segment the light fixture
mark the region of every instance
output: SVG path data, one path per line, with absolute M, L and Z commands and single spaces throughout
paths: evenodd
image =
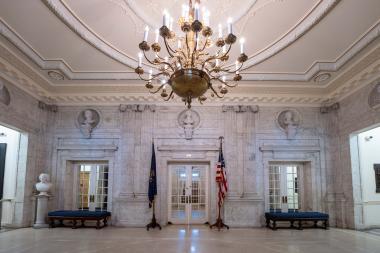
M 205 94 L 209 90 L 211 97 L 223 98 L 228 92 L 228 87 L 235 87 L 242 78 L 239 72 L 248 57 L 244 52 L 244 48 L 245 38 L 240 39 L 240 55 L 235 63 L 228 64 L 229 56 L 232 45 L 236 42 L 237 38 L 233 33 L 232 18 L 228 18 L 227 24 L 228 32 L 226 36 L 223 35 L 223 28 L 221 24 L 218 25 L 218 34 L 214 42 L 212 39 L 213 31 L 210 26 L 210 12 L 204 8 L 200 9 L 200 0 L 195 0 L 195 4 L 190 0 L 188 5 L 184 4 L 182 7 L 182 12 L 179 22 L 180 28 L 183 33 L 181 36 L 174 33 L 173 28 L 173 19 L 167 10 L 164 10 L 163 17 L 163 24 L 161 28 L 155 31 L 155 41 L 150 46 L 148 42 L 149 32 L 149 27 L 145 28 L 143 41 L 139 44 L 138 65 L 135 71 L 141 79 L 147 82 L 146 87 L 151 93 L 155 94 L 160 92 L 162 98 L 167 101 L 173 98 L 175 94 L 182 98 L 186 105 L 190 108 L 193 99 L 197 99 L 202 104 L 207 98 Z M 146 75 L 144 72 L 142 60 L 143 56 L 149 64 L 155 68 Z M 159 42 L 159 34 L 163 38 L 163 42 L 167 52 L 167 56 L 160 55 L 161 49 Z M 149 59 L 147 53 L 151 48 L 154 54 L 153 59 Z M 227 83 L 227 76 L 235 83 L 232 84 Z M 201 21 L 201 11 L 203 20 Z M 214 47 L 214 52 L 211 52 Z M 219 84 L 217 87 L 215 83 Z

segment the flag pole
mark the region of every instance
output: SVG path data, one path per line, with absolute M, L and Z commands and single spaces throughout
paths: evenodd
M 155 216 L 155 200 L 153 200 L 152 203 L 153 214 L 152 215 L 152 219 L 150 223 L 146 225 L 146 229 L 149 231 L 150 228 L 156 229 L 154 228 L 158 227 L 160 231 L 161 229 L 161 227 L 159 223 L 158 224 Z
M 218 203 L 218 216 L 216 221 L 214 224 L 210 225 L 210 229 L 214 228 L 215 226 L 220 232 L 220 229 L 226 228 L 229 229 L 229 226 L 224 223 L 221 217 L 221 210 L 222 206 L 224 203 L 224 201 L 222 205 L 219 200 Z M 220 142 L 220 146 L 219 151 L 221 154 L 222 150 L 222 144 L 224 137 L 220 136 L 219 138 Z M 217 182 L 218 183 L 218 187 L 219 193 L 222 189 L 221 190 L 222 184 L 222 182 Z
M 153 229 L 157 227 L 161 230 L 161 226 L 160 225 L 157 221 L 155 215 L 155 197 L 157 194 L 157 186 L 156 165 L 156 158 L 155 156 L 154 141 L 152 137 L 152 156 L 150 173 L 149 182 L 148 196 L 149 200 L 149 207 L 152 207 L 152 219 L 150 223 L 146 225 L 146 229 L 149 231 L 150 228 L 154 228 Z

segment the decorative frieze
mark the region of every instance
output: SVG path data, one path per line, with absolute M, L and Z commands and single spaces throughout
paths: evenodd
M 371 90 L 368 99 L 368 103 L 371 109 L 380 109 L 380 81 L 378 82 L 377 82 Z
M 256 113 L 259 111 L 259 106 L 255 105 L 248 105 L 250 106 L 242 105 L 223 105 L 222 108 L 222 112 L 233 111 L 237 113 L 249 112 Z
M 9 91 L 7 87 L 5 85 L 1 79 L 0 81 L 0 103 L 1 103 L 5 105 L 9 105 L 11 100 Z
M 58 106 L 56 105 L 47 104 L 41 101 L 38 101 L 38 108 L 42 109 L 40 110 L 45 110 L 50 112 L 54 112 L 54 113 L 58 111 Z
M 152 112 L 155 112 L 156 108 L 156 105 L 150 104 L 127 104 L 129 105 L 124 104 L 120 104 L 119 109 L 120 112 L 125 112 L 129 111 L 138 112 L 142 112 L 146 110 L 148 110 Z
M 339 109 L 340 108 L 340 104 L 339 103 L 336 103 L 332 104 L 328 106 L 326 106 L 320 107 L 320 113 L 324 114 L 329 113 L 333 111 L 335 111 Z

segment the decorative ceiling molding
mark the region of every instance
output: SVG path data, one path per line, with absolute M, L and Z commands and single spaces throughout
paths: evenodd
M 133 69 L 136 65 L 136 61 L 134 57 L 129 56 L 119 50 L 99 36 L 81 21 L 79 17 L 74 14 L 62 0 L 42 0 L 55 15 L 59 18 L 73 31 L 79 36 L 93 46 L 105 54 L 117 61 Z M 278 40 L 251 57 L 247 62 L 246 69 L 247 69 L 275 55 L 279 52 L 293 43 L 313 27 L 329 13 L 340 0 L 321 0 L 302 20 L 283 36 Z M 266 80 L 279 81 L 283 80 L 290 81 L 310 81 L 317 72 L 324 70 L 320 67 L 324 63 L 320 63 L 310 71 L 302 74 L 296 73 L 243 73 L 245 80 L 249 81 Z M 82 72 L 81 78 L 72 78 L 68 75 L 69 79 L 99 79 L 101 75 L 101 79 L 135 79 L 134 73 L 86 73 Z M 129 1 L 127 6 L 131 6 Z
M 95 80 L 99 79 L 106 80 L 135 80 L 136 76 L 133 71 L 119 72 L 87 72 L 73 71 L 71 67 L 62 59 L 56 60 L 45 59 L 24 40 L 8 25 L 4 21 L 0 19 L 0 33 L 8 39 L 37 64 L 42 70 L 59 70 L 67 79 L 76 80 Z M 356 41 L 334 62 L 315 62 L 305 73 L 243 73 L 245 81 L 291 81 L 304 82 L 309 81 L 322 72 L 334 72 L 338 70 L 353 57 L 370 43 L 380 36 L 380 19 L 375 25 L 360 38 Z M 91 31 L 76 17 L 67 8 L 60 0 L 41 0 L 76 33 L 92 45 L 101 50 L 107 50 L 109 56 L 116 60 L 118 56 L 124 59 L 130 59 L 125 64 L 133 66 L 137 63 L 113 47 Z M 273 49 L 279 50 L 279 45 L 291 44 L 324 17 L 340 0 L 329 0 L 325 1 L 321 1 L 295 28 L 290 31 L 281 39 L 260 53 L 271 52 L 274 54 Z M 259 57 L 260 54 L 251 58 Z
M 362 71 L 358 73 L 356 73 L 350 78 L 346 84 L 336 89 L 327 96 L 325 103 L 337 102 L 342 100 L 355 92 L 371 83 L 380 78 L 380 58 L 377 58 L 378 60 L 374 62 L 369 66 Z M 375 56 L 380 57 L 379 51 L 374 53 L 377 55 Z
M 105 54 L 117 61 L 133 69 L 136 64 L 136 60 L 133 58 L 125 54 L 109 43 L 104 40 L 81 21 L 61 0 L 42 0 L 45 5 L 75 33 L 94 47 Z
M 33 81 L 26 75 L 22 73 L 16 68 L 15 68 L 0 57 L 0 76 L 17 87 L 21 89 L 31 95 L 36 99 L 47 98 L 49 97 L 49 95 L 45 89 L 41 88 L 41 86 L 37 84 Z
M 254 103 L 260 105 L 283 105 L 319 107 L 325 99 L 320 96 L 310 96 L 302 94 L 296 96 L 288 94 L 283 95 L 275 94 L 254 94 L 250 95 L 244 94 L 230 94 L 229 96 L 219 100 L 213 99 L 208 99 L 203 105 L 214 106 L 225 104 L 248 103 Z M 90 104 L 103 105 L 113 105 L 133 103 L 144 103 L 165 104 L 159 96 L 150 96 L 144 93 L 139 94 L 135 93 L 122 94 L 118 93 L 112 94 L 88 94 L 84 95 L 80 94 L 71 94 L 53 95 L 52 98 L 57 105 L 86 105 Z M 183 105 L 183 102 L 178 97 L 170 101 L 172 105 Z
M 312 10 L 291 29 L 287 32 L 279 39 L 258 52 L 254 55 L 250 56 L 248 61 L 246 62 L 245 69 L 249 68 L 272 57 L 284 49 L 289 46 L 301 37 L 307 32 L 321 21 L 341 0 L 321 0 Z
M 134 79 L 137 77 L 133 71 L 119 72 L 83 72 L 75 71 L 62 59 L 45 59 L 29 44 L 8 25 L 5 21 L 0 18 L 0 34 L 10 41 L 14 45 L 37 64 L 42 70 L 59 70 L 66 77 L 71 80 L 84 80 L 107 79 L 111 80 L 130 79 Z
M 309 81 L 314 78 L 321 72 L 336 72 L 356 55 L 373 41 L 380 37 L 380 20 L 356 41 L 344 52 L 333 62 L 315 62 L 306 72 L 302 73 L 267 73 L 263 74 L 257 73 L 243 73 L 244 77 L 244 80 L 260 81 L 305 81 L 303 82 Z
M 257 2 L 257 0 L 245 0 L 244 6 L 240 8 L 236 8 L 236 1 L 224 1 L 223 4 L 219 4 L 218 8 L 213 8 L 213 17 L 226 17 L 226 15 L 229 15 L 232 9 L 237 12 L 233 17 L 233 21 L 235 24 L 241 20 L 245 16 L 249 13 L 251 13 L 251 11 Z M 140 1 L 130 0 L 122 0 L 126 5 L 129 8 L 136 14 L 138 18 L 151 27 L 155 27 L 157 25 L 157 21 L 150 16 L 146 14 L 138 3 Z M 156 0 L 150 0 L 146 7 L 151 9 L 156 12 L 157 15 L 162 16 L 162 9 L 158 8 L 159 4 Z M 271 3 L 275 1 L 284 1 L 282 0 L 269 0 L 260 8 L 262 8 Z M 259 11 L 256 8 L 255 12 Z M 118 5 L 122 8 L 124 7 Z M 228 28 L 224 27 L 226 29 Z

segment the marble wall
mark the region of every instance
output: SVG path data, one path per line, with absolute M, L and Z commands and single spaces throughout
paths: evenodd
M 374 89 L 379 82 L 379 79 L 364 87 L 348 97 L 340 101 L 340 109 L 326 115 L 327 121 L 329 138 L 326 139 L 329 143 L 327 153 L 329 154 L 328 163 L 329 171 L 332 175 L 328 180 L 328 184 L 332 193 L 328 195 L 328 200 L 330 204 L 334 203 L 337 219 L 337 226 L 342 227 L 364 229 L 363 223 L 362 210 L 361 190 L 359 170 L 353 170 L 353 165 L 351 162 L 351 158 L 355 151 L 350 149 L 350 138 L 361 131 L 365 130 L 380 124 L 380 110 L 370 106 L 374 101 L 370 99 Z M 376 104 L 379 105 L 379 99 Z
M 158 183 L 157 216 L 164 225 L 168 220 L 168 164 L 175 162 L 200 162 L 209 164 L 210 214 L 209 221 L 213 222 L 216 217 L 216 203 L 215 166 L 218 156 L 219 136 L 224 136 L 224 149 L 229 187 L 229 191 L 225 206 L 224 215 L 226 222 L 232 226 L 260 226 L 264 223 L 263 214 L 267 207 L 268 169 L 270 162 L 295 162 L 309 167 L 309 176 L 304 186 L 312 195 L 313 202 L 308 206 L 311 210 L 328 211 L 326 202 L 327 188 L 326 179 L 327 171 L 325 149 L 327 136 L 323 119 L 324 115 L 320 113 L 319 108 L 297 108 L 245 106 L 197 106 L 192 108 L 195 113 L 195 124 L 191 138 L 187 136 L 181 116 L 186 106 L 158 106 L 141 104 L 116 106 L 59 107 L 54 126 L 54 139 L 52 161 L 52 172 L 55 188 L 50 208 L 75 208 L 72 200 L 73 176 L 70 171 L 70 162 L 84 160 L 109 160 L 112 184 L 112 198 L 113 224 L 123 226 L 142 226 L 147 223 L 151 215 L 147 199 L 147 191 L 152 139 L 155 143 L 158 169 Z M 89 108 L 97 111 L 100 116 L 100 124 L 93 130 L 91 138 L 86 138 L 79 129 L 76 121 L 80 112 Z M 280 112 L 289 109 L 296 111 L 299 116 L 299 126 L 294 139 L 289 139 L 284 129 L 280 128 L 277 118 Z
M 368 96 L 374 84 L 370 84 L 340 102 L 340 107 L 327 108 L 321 113 L 320 108 L 310 107 L 289 108 L 285 107 L 248 105 L 220 106 L 205 105 L 192 108 L 194 113 L 190 123 L 185 121 L 184 106 L 134 104 L 117 106 L 59 106 L 57 113 L 54 107 L 45 105 L 6 82 L 11 96 L 10 105 L 0 104 L 0 124 L 18 129 L 28 136 L 28 159 L 17 185 L 18 193 L 14 202 L 15 207 L 14 226 L 32 225 L 34 215 L 33 186 L 39 173 L 44 172 L 51 174 L 54 187 L 50 201 L 50 209 L 75 208 L 74 175 L 71 165 L 77 161 L 108 161 L 110 169 L 110 209 L 113 213 L 112 224 L 118 226 L 144 226 L 152 215 L 148 206 L 147 191 L 152 139 L 155 143 L 157 159 L 158 175 L 157 217 L 163 225 L 168 221 L 168 165 L 174 162 L 200 162 L 209 164 L 209 221 L 213 222 L 217 216 L 216 203 L 215 166 L 218 156 L 219 136 L 224 136 L 224 145 L 229 191 L 225 204 L 224 219 L 230 225 L 236 227 L 250 226 L 254 227 L 264 225 L 263 214 L 268 208 L 268 166 L 274 162 L 290 162 L 302 165 L 304 175 L 303 188 L 307 194 L 304 209 L 329 212 L 332 226 L 354 228 L 360 220 L 360 203 L 354 197 L 356 184 L 351 172 L 349 138 L 352 133 L 380 123 L 379 110 L 369 109 Z M 99 113 L 99 122 L 92 131 L 91 137 L 84 135 L 78 118 L 85 109 L 92 109 Z M 291 110 L 299 118 L 292 129 L 284 129 L 284 124 L 277 121 L 282 112 Z
M 51 163 L 51 145 L 52 137 L 51 132 L 52 128 L 49 127 L 49 123 L 55 121 L 55 113 L 45 107 L 32 97 L 8 82 L 1 79 L 0 81 L 6 86 L 9 92 L 10 98 L 9 104 L 4 103 L 0 103 L 0 124 L 4 126 L 12 128 L 22 133 L 20 145 L 19 156 L 26 156 L 26 162 L 21 160 L 15 169 L 17 172 L 16 193 L 11 202 L 13 209 L 13 221 L 9 224 L 5 224 L 8 226 L 22 227 L 32 225 L 34 214 L 34 193 L 35 195 L 34 185 L 40 173 L 46 171 L 50 171 Z

